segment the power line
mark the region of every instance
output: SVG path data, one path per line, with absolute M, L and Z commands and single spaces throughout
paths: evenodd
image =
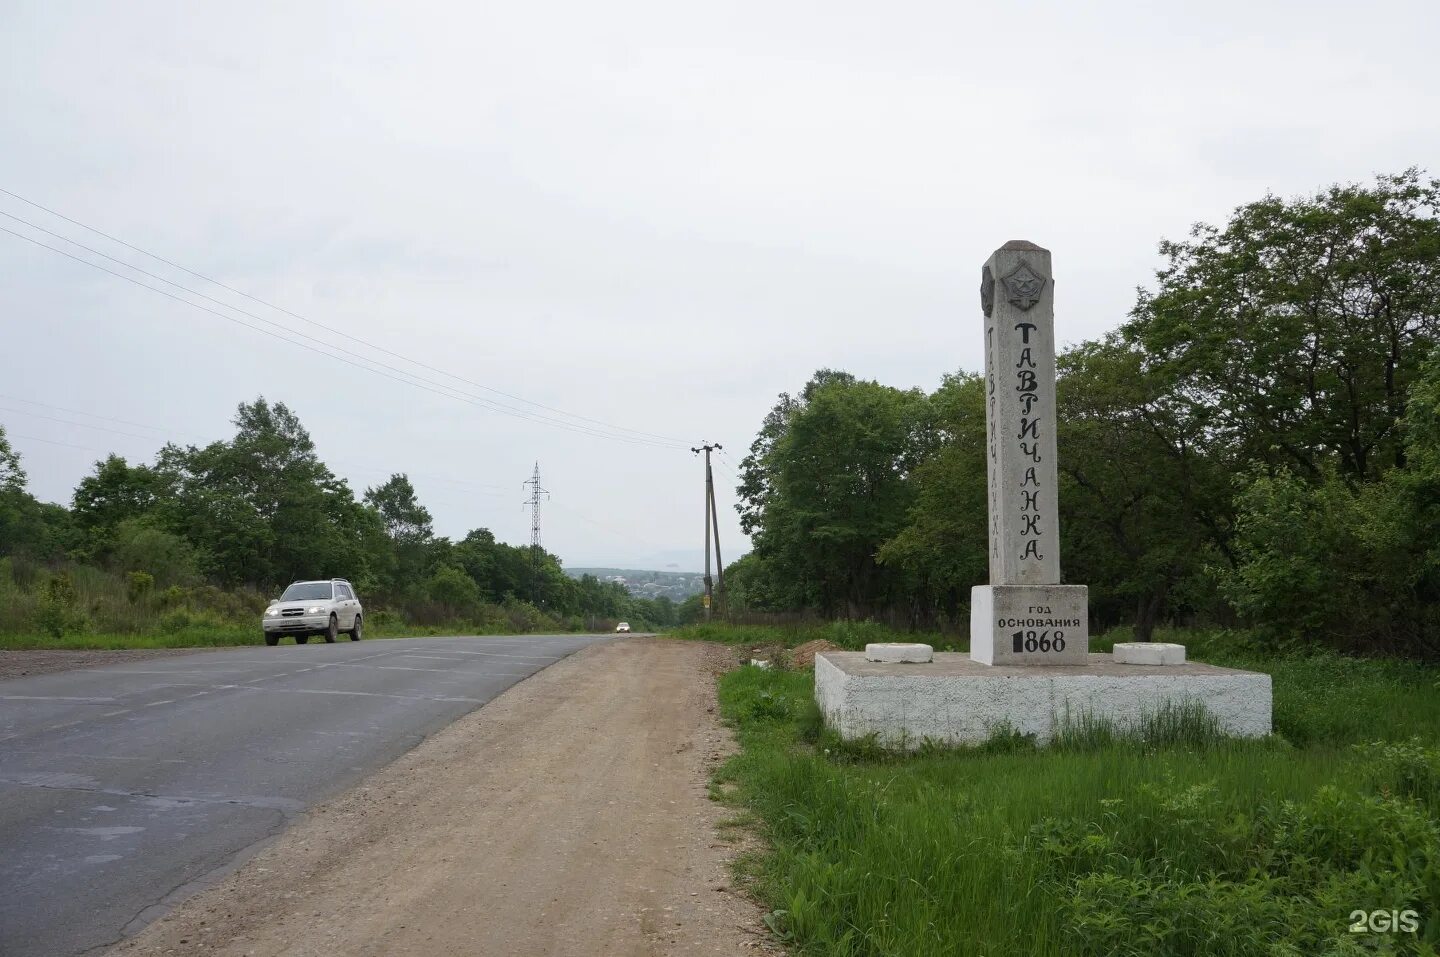
M 231 309 L 241 315 L 247 315 L 257 321 L 270 325 L 291 335 L 297 335 L 304 340 L 308 340 L 325 348 L 319 348 L 301 342 L 280 334 L 262 328 L 226 314 L 187 299 L 147 284 L 129 276 L 91 261 L 69 253 L 29 236 L 24 235 L 6 227 L 0 225 L 0 232 L 4 232 L 44 249 L 50 250 L 84 265 L 124 280 L 156 294 L 165 296 L 169 299 L 173 299 L 195 309 L 205 312 L 233 323 L 276 339 L 280 341 L 294 345 L 335 360 L 361 370 L 394 380 L 407 386 L 411 386 L 443 396 L 447 399 L 453 399 L 495 412 L 534 422 L 552 426 L 582 435 L 597 437 L 601 439 L 610 439 L 616 442 L 625 442 L 631 445 L 646 445 L 658 448 L 677 449 L 682 447 L 660 442 L 652 442 L 652 440 L 603 432 L 588 426 L 578 426 L 568 422 L 538 413 L 529 412 L 523 409 L 515 409 L 502 403 L 498 403 L 493 400 L 467 393 L 445 384 L 404 370 L 360 354 L 335 344 L 329 343 L 301 332 L 296 331 L 283 325 L 265 318 L 225 303 L 188 287 L 170 281 L 162 276 L 158 276 L 139 268 L 128 264 L 89 247 L 70 239 L 60 236 L 62 240 L 80 248 L 118 263 L 128 269 L 133 269 L 141 274 L 173 286 L 186 292 L 214 302 L 222 308 Z M 379 370 L 389 370 L 398 375 L 396 377 Z M 350 355 L 360 362 L 350 360 L 343 355 L 345 355 Z M 368 367 L 359 363 L 369 363 Z M 9 213 L 0 212 L 8 217 Z M 49 232 L 43 228 L 41 232 Z M 24 220 L 17 220 L 17 222 L 24 222 Z M 335 353 L 344 353 L 339 356 Z
M 167 429 L 123 419 L 115 418 L 53 405 L 22 397 L 0 394 L 0 400 L 13 401 L 74 415 L 78 415 L 156 431 L 185 435 L 194 438 L 206 439 L 206 437 L 196 433 L 180 432 L 179 430 Z
M 152 441 L 164 441 L 163 437 L 150 436 L 127 432 L 103 426 L 89 424 L 81 422 L 74 422 L 48 415 L 0 406 L 0 412 L 5 412 L 33 417 L 62 424 L 74 426 Z
M 616 425 L 556 408 L 496 389 L 414 359 L 274 304 L 181 265 L 6 189 L 0 188 L 0 193 L 26 204 L 178 270 L 283 314 L 332 333 L 343 336 L 370 349 L 479 389 L 539 408 L 616 431 L 630 433 L 683 447 L 683 441 L 677 438 Z M 82 248 L 90 249 L 68 238 L 4 212 L 0 211 L 3 215 Z M 219 302 L 200 292 L 172 283 L 196 295 Z M 122 262 L 101 252 L 89 250 L 114 261 Z M 230 304 L 221 303 L 228 308 L 250 315 Z M 121 263 L 139 272 L 145 271 L 127 263 Z
M 367 372 L 446 397 L 492 411 L 594 437 L 638 445 L 675 449 L 680 447 L 659 442 L 610 434 L 501 405 L 490 400 L 479 398 L 362 356 L 356 357 L 381 368 L 374 368 L 246 322 L 145 283 L 0 225 L 1 231 L 153 292 L 238 325 L 344 363 Z M 321 343 L 328 348 L 340 348 L 279 325 L 287 332 Z M 389 369 L 409 378 L 388 374 L 380 369 Z M 179 287 L 196 295 L 204 295 L 184 287 Z
M 547 504 L 552 508 L 556 508 L 600 529 L 629 538 L 638 543 L 659 551 L 663 551 L 665 547 L 622 528 L 601 522 L 557 501 L 551 501 Z
M 170 436 L 181 434 L 211 442 L 197 433 L 183 433 L 175 430 L 127 420 L 98 416 L 92 413 L 55 406 L 33 400 L 0 395 L 0 398 L 23 402 L 44 408 L 131 425 L 161 433 L 158 437 L 142 435 L 83 422 L 74 421 L 28 411 L 0 406 L 0 412 L 25 415 L 66 425 L 80 427 L 150 441 L 171 441 Z M 407 476 L 460 486 L 472 491 L 483 490 L 480 494 L 489 495 L 498 495 L 502 486 L 408 471 L 404 471 Z M 347 470 L 389 475 L 396 474 L 394 470 L 383 469 L 372 466 L 360 466 L 343 459 L 327 458 L 326 462 L 343 467 Z M 114 450 L 104 450 L 30 437 L 43 442 L 105 454 L 112 454 Z M 19 433 L 9 433 L 15 437 Z
M 80 450 L 98 454 L 112 454 L 106 450 L 72 444 L 35 436 L 26 435 L 19 433 L 7 432 L 7 438 L 14 439 L 24 439 L 30 441 L 35 441 L 57 446 Z
M 722 458 L 716 458 L 716 464 L 732 478 L 739 482 L 739 476 L 726 460 Z
M 299 331 L 216 298 L 107 254 L 101 251 L 1 210 L 0 215 L 55 238 L 128 269 L 225 308 L 287 333 L 355 358 L 360 361 L 384 368 L 408 378 L 427 383 L 467 396 L 484 405 L 483 407 L 535 421 L 570 427 L 568 423 L 521 409 L 516 409 L 483 397 L 470 395 L 445 384 L 374 359 L 345 347 Z M 586 434 L 604 435 L 605 433 L 587 429 Z M 628 436 L 612 436 L 623 441 L 632 441 Z M 339 336 L 350 336 L 338 330 L 330 330 Z M 363 340 L 355 339 L 354 341 L 363 343 Z M 45 248 L 54 249 L 46 245 Z

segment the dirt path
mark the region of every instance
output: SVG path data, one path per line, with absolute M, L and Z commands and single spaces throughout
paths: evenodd
M 592 645 L 536 675 L 446 729 L 342 797 L 316 809 L 243 867 L 110 953 L 114 955 L 207 954 L 236 955 L 475 955 L 485 957 L 745 954 L 769 950 L 756 907 L 729 890 L 728 847 L 717 839 L 714 826 L 727 812 L 706 798 L 707 773 L 731 745 L 714 712 L 714 675 L 729 659 L 729 652 L 694 643 L 642 638 Z

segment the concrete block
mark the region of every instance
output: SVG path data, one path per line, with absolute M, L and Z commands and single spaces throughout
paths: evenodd
M 1117 663 L 1141 665 L 1177 665 L 1184 664 L 1186 659 L 1185 646 L 1180 644 L 1148 642 L 1128 642 L 1115 644 L 1111 655 Z
M 1267 674 L 1229 669 L 1193 662 L 1177 665 L 1118 664 L 1110 655 L 1088 655 L 1084 664 L 1065 666 L 1015 666 L 982 664 L 962 654 L 938 653 L 925 668 L 869 661 L 863 653 L 826 651 L 815 656 L 815 694 L 828 724 L 847 740 L 874 734 L 884 746 L 916 748 L 928 739 L 943 744 L 977 744 L 1004 727 L 1048 742 L 1065 723 L 1088 716 L 1112 722 L 1123 730 L 1166 708 L 1199 704 L 1215 717 L 1223 733 L 1238 737 L 1260 737 L 1271 732 L 1271 678 Z
M 1083 665 L 1088 657 L 1088 587 L 1081 585 L 984 585 L 973 587 L 971 595 L 970 657 L 980 663 L 994 665 Z
M 933 646 L 921 643 L 871 643 L 866 645 L 864 654 L 867 660 L 874 662 L 901 663 L 927 663 L 933 660 Z

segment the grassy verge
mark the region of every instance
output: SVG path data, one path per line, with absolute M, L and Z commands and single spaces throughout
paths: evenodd
M 961 636 L 907 632 L 902 637 L 892 630 L 870 622 L 830 622 L 832 623 L 774 626 L 745 626 L 720 623 L 688 625 L 667 632 L 667 637 L 691 640 L 709 641 L 748 647 L 778 647 L 792 648 L 810 641 L 824 639 L 844 649 L 861 650 L 866 643 L 902 640 L 930 643 L 937 651 L 955 651 L 968 650 L 968 638 Z
M 55 572 L 29 562 L 18 568 L 12 558 L 0 558 L 0 650 L 61 649 L 140 649 L 264 645 L 260 627 L 261 613 L 275 598 L 253 589 L 223 589 L 204 583 L 157 587 L 150 575 L 126 576 L 85 565 L 69 565 Z M 384 608 L 377 602 L 366 606 L 365 630 L 368 637 L 566 633 L 580 630 L 585 623 L 578 617 L 558 617 L 519 600 L 498 604 L 484 602 L 449 609 L 430 605 L 413 615 L 406 607 Z
M 1027 740 L 1001 736 L 978 748 L 895 756 L 835 740 L 823 728 L 812 698 L 811 674 L 743 667 L 721 679 L 722 713 L 736 727 L 743 750 L 721 770 L 718 790 L 755 815 L 769 848 L 743 865 L 756 891 L 772 910 L 771 923 L 800 953 L 835 955 L 1086 955 L 1434 953 L 1440 930 L 1440 671 L 1418 666 L 1326 656 L 1265 656 L 1219 636 L 1190 636 L 1208 659 L 1263 668 L 1274 676 L 1277 737 L 1264 743 L 1217 740 L 1199 721 L 1173 720 L 1127 738 L 1093 727 L 1074 729 L 1051 748 L 1038 752 Z M 1419 934 L 1349 932 L 1353 910 L 1417 910 Z

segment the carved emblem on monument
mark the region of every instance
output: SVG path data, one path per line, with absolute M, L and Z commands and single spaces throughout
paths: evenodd
M 988 319 L 992 316 L 994 301 L 994 278 L 989 266 L 985 264 L 982 268 L 982 280 L 980 289 L 983 315 Z
M 1028 263 L 1023 261 L 1001 280 L 1005 286 L 1008 301 L 1023 311 L 1028 311 L 1040 298 L 1046 279 L 1031 268 Z

